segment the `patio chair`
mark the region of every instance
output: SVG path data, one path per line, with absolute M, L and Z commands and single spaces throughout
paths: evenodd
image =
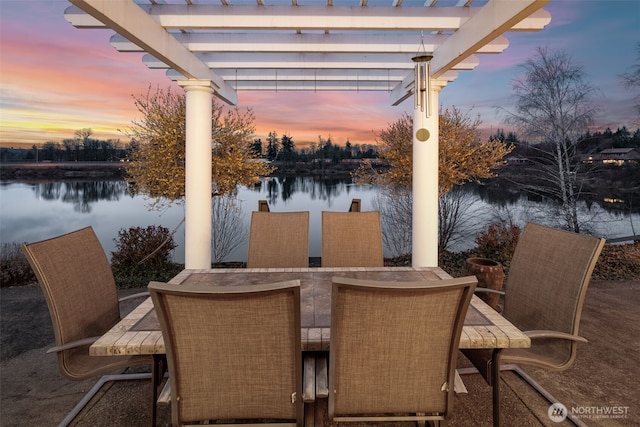
M 90 226 L 64 235 L 34 243 L 23 245 L 22 249 L 35 274 L 46 299 L 52 321 L 56 345 L 46 353 L 56 353 L 60 372 L 68 379 L 78 381 L 100 376 L 99 380 L 59 425 L 63 426 L 70 423 L 106 382 L 118 380 L 147 379 L 152 377 L 152 373 L 113 374 L 127 368 L 140 365 L 153 365 L 152 356 L 119 356 L 99 357 L 89 356 L 89 346 L 121 320 L 117 291 L 109 262 L 97 237 Z M 147 293 L 131 295 L 124 300 L 144 295 Z M 155 403 L 152 408 L 152 416 L 155 420 Z M 155 402 L 155 389 L 152 397 Z
M 329 391 L 328 414 L 332 422 L 395 421 L 433 421 L 444 426 L 452 411 L 457 356 L 461 332 L 466 314 L 477 280 L 474 276 L 448 280 L 412 282 L 382 282 L 333 277 L 329 375 Z
M 322 211 L 322 250 L 321 263 L 322 267 L 382 267 L 384 264 L 380 218 L 379 212 L 375 211 L 361 212 L 336 212 Z
M 308 267 L 309 263 L 309 212 L 276 212 L 252 211 L 248 249 L 247 268 L 275 268 Z
M 595 264 L 605 243 L 604 239 L 592 237 L 555 229 L 529 222 L 521 235 L 512 259 L 505 287 L 503 316 L 531 338 L 531 347 L 526 349 L 465 350 L 462 351 L 493 388 L 493 426 L 500 426 L 500 370 L 512 370 L 518 374 L 553 404 L 558 401 L 516 365 L 530 365 L 557 371 L 565 370 L 572 365 L 576 357 L 578 342 L 588 342 L 577 334 L 586 292 Z M 578 419 L 573 421 L 583 425 Z M 468 373 L 465 369 L 460 373 Z M 479 288 L 475 291 L 484 291 Z
M 300 283 L 296 280 L 271 284 L 231 287 L 221 287 L 184 284 L 180 286 L 151 282 L 148 286 L 161 326 L 168 358 L 172 424 L 176 426 L 191 423 L 215 420 L 229 423 L 250 421 L 302 427 L 303 420 L 300 301 Z

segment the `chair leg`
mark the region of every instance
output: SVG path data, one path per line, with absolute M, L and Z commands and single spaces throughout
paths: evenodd
M 155 427 L 157 422 L 157 411 L 158 389 L 167 369 L 166 355 L 162 354 L 153 354 L 152 377 L 152 396 L 151 419 L 151 426 Z
M 500 365 L 500 359 L 501 349 L 495 349 L 493 353 L 487 374 L 488 378 L 475 367 L 463 368 L 456 369 L 459 374 L 464 375 L 480 373 L 487 381 L 492 388 L 492 400 L 493 422 L 493 427 L 500 427 L 500 372 L 505 371 L 510 371 L 515 373 L 523 380 L 532 387 L 551 404 L 560 402 L 518 366 L 514 364 L 510 364 Z M 569 412 L 566 417 L 577 427 L 587 427 L 586 424 Z M 499 370 L 494 368 L 499 366 Z
M 543 387 L 525 372 L 518 366 L 514 364 L 508 364 L 501 367 L 502 370 L 506 370 L 511 371 L 515 373 L 538 392 L 540 394 L 551 404 L 559 402 L 559 400 L 552 395 Z M 571 412 L 568 412 L 567 417 L 572 423 L 578 427 L 588 427 L 585 423 L 571 414 Z
M 477 367 L 465 368 L 458 368 L 457 371 L 459 375 L 465 375 L 475 373 L 480 373 L 487 382 L 492 387 L 492 409 L 493 427 L 500 427 L 501 423 L 500 408 L 500 371 L 503 370 L 500 366 L 500 357 L 502 349 L 498 348 L 493 350 L 490 361 L 488 361 L 481 372 Z
M 499 364 L 500 349 L 495 349 L 492 356 L 491 367 L 492 402 L 493 410 L 493 427 L 500 427 L 501 423 L 500 418 L 500 376 L 501 368 Z
M 126 374 L 104 375 L 94 385 L 84 396 L 61 422 L 58 427 L 67 427 L 82 410 L 86 405 L 97 393 L 105 383 L 113 381 L 126 380 L 151 379 L 152 375 L 151 373 L 139 373 L 135 374 Z

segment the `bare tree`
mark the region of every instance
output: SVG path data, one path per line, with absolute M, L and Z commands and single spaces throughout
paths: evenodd
M 82 142 L 85 143 L 88 141 L 93 133 L 92 129 L 88 128 L 84 128 L 76 131 L 74 134 L 76 138 L 77 139 Z
M 551 51 L 547 48 L 538 48 L 536 55 L 523 65 L 524 74 L 515 80 L 512 85 L 516 98 L 515 112 L 507 112 L 507 123 L 517 126 L 532 143 L 538 155 L 534 160 L 537 180 L 520 183 L 529 190 L 550 196 L 559 202 L 564 225 L 568 229 L 575 232 L 580 232 L 577 204 L 582 187 L 585 182 L 584 167 L 574 155 L 579 136 L 585 133 L 593 120 L 598 108 L 591 100 L 595 90 L 586 80 L 582 68 L 573 64 L 570 57 L 563 52 Z
M 380 212 L 383 240 L 384 245 L 392 252 L 393 256 L 399 256 L 411 253 L 412 249 L 412 192 L 402 190 L 398 187 L 382 187 L 373 207 Z M 471 207 L 477 199 L 471 192 L 465 190 L 460 186 L 455 186 L 439 198 L 439 251 L 443 251 L 466 238 L 469 230 L 477 226 Z
M 212 254 L 214 262 L 222 262 L 240 245 L 247 240 L 247 229 L 244 221 L 241 215 L 242 211 L 237 199 L 234 195 L 226 194 L 227 195 L 213 197 L 212 202 L 212 225 L 213 241 Z
M 621 76 L 623 80 L 625 87 L 629 89 L 634 89 L 639 92 L 635 95 L 635 108 L 638 114 L 637 118 L 636 123 L 640 125 L 640 43 L 638 43 L 637 48 L 637 63 L 631 66 L 628 72 L 625 73 Z
M 374 202 L 374 209 L 380 212 L 382 235 L 384 246 L 390 250 L 394 256 L 398 256 L 411 253 L 412 241 L 412 192 L 408 191 L 403 191 L 397 187 L 382 187 L 380 192 Z
M 439 251 L 447 250 L 451 245 L 459 242 L 466 237 L 469 230 L 476 226 L 471 208 L 476 199 L 470 192 L 466 191 L 460 186 L 453 186 L 450 190 L 439 198 L 439 243 L 438 241 Z

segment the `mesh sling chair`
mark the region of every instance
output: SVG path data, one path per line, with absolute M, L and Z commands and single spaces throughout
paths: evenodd
M 246 286 L 209 286 L 184 284 L 179 286 L 152 281 L 148 286 L 161 326 L 168 358 L 172 424 L 178 426 L 212 420 L 229 423 L 250 421 L 302 427 L 303 421 L 300 300 L 300 283 L 296 280 L 278 283 Z
M 384 263 L 382 244 L 382 238 L 379 212 L 375 211 L 363 212 L 336 212 L 322 211 L 322 254 L 321 261 L 322 267 L 382 267 Z
M 56 345 L 46 353 L 56 353 L 60 372 L 68 379 L 78 381 L 100 376 L 101 378 L 59 425 L 68 425 L 106 382 L 124 379 L 144 379 L 153 377 L 151 373 L 112 374 L 126 368 L 139 365 L 153 365 L 152 356 L 112 356 L 98 357 L 89 355 L 89 346 L 121 320 L 117 291 L 109 262 L 99 241 L 92 228 L 88 227 L 61 236 L 25 245 L 22 249 L 35 274 L 46 299 L 52 321 Z M 152 407 L 152 419 L 155 421 L 155 402 Z M 147 294 L 130 295 L 127 299 Z M 156 401 L 154 388 L 152 402 Z
M 308 267 L 309 263 L 309 212 L 277 212 L 253 211 L 251 219 L 247 263 L 247 268 L 275 268 Z
M 438 281 L 404 282 L 370 281 L 333 277 L 329 375 L 329 418 L 334 422 L 365 421 L 431 421 L 444 426 L 452 413 L 456 364 L 460 337 L 464 321 L 477 281 L 474 276 Z
M 500 426 L 500 370 L 511 370 L 519 375 L 553 404 L 558 401 L 516 365 L 524 364 L 559 371 L 569 368 L 576 358 L 577 344 L 587 340 L 577 335 L 586 291 L 594 268 L 606 240 L 555 229 L 529 222 L 521 235 L 512 259 L 505 287 L 504 309 L 502 315 L 531 338 L 531 347 L 526 349 L 469 350 L 462 351 L 493 388 L 493 426 Z M 459 370 L 460 373 L 476 372 L 474 368 Z M 578 419 L 573 422 L 583 425 Z

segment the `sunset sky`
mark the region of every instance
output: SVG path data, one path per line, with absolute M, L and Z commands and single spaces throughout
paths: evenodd
M 125 143 L 129 140 L 119 129 L 126 129 L 139 114 L 133 103 L 133 96 L 144 95 L 149 86 L 182 90 L 167 78 L 162 70 L 150 70 L 141 61 L 141 53 L 118 53 L 109 43 L 110 30 L 78 30 L 65 20 L 64 11 L 70 4 L 63 0 L 0 0 L 0 145 L 17 147 L 72 138 L 77 129 L 92 128 L 95 138 L 104 139 L 118 138 Z M 552 15 L 551 23 L 539 33 L 506 33 L 511 46 L 500 55 L 479 55 L 480 64 L 474 71 L 461 71 L 458 78 L 442 90 L 439 101 L 442 107 L 455 106 L 474 115 L 479 115 L 487 134 L 505 126 L 497 107 L 512 108 L 511 81 L 523 73 L 519 65 L 534 55 L 536 47 L 545 46 L 567 52 L 577 65 L 583 66 L 588 80 L 597 90 L 595 101 L 602 109 L 597 117 L 596 130 L 615 129 L 624 125 L 633 130 L 638 126 L 632 123 L 637 116 L 633 109 L 634 93 L 624 88 L 620 75 L 638 63 L 640 36 L 640 0 L 554 0 L 545 7 Z M 256 119 L 256 137 L 264 138 L 269 131 L 290 135 L 298 147 L 330 136 L 335 143 L 342 144 L 348 139 L 353 144 L 374 143 L 376 133 L 414 107 L 410 99 L 397 107 L 389 106 L 389 94 L 385 92 L 239 92 L 239 107 L 253 109 Z

